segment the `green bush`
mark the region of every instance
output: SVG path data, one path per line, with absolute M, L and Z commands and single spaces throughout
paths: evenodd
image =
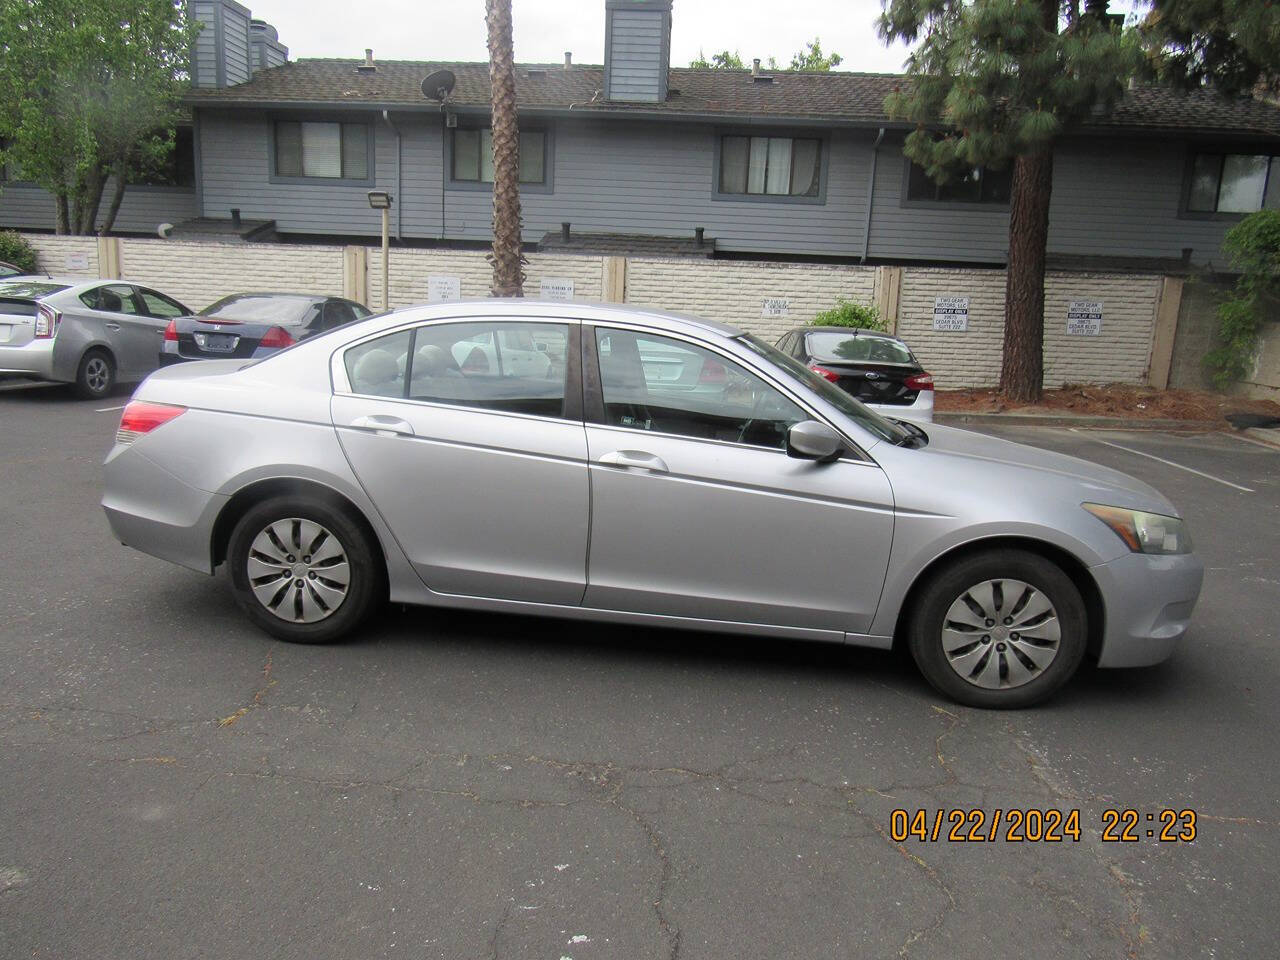
M 839 298 L 835 307 L 819 313 L 809 325 L 816 326 L 839 326 L 871 330 L 885 331 L 887 328 L 877 309 L 873 306 L 856 303 Z
M 37 259 L 35 250 L 26 239 L 16 232 L 12 231 L 0 231 L 0 261 L 10 263 L 27 273 L 37 272 Z
M 1248 374 L 1256 352 L 1258 338 L 1268 305 L 1274 305 L 1280 297 L 1280 211 L 1262 210 L 1243 219 L 1226 234 L 1223 246 L 1234 268 L 1241 271 L 1233 292 L 1218 308 L 1220 346 L 1206 354 L 1204 361 L 1219 388 L 1223 389 Z

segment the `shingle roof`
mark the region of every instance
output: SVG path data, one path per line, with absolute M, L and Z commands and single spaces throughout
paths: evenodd
M 854 73 L 776 73 L 771 83 L 756 82 L 748 71 L 677 68 L 670 70 L 668 99 L 661 103 L 622 103 L 603 100 L 604 72 L 601 66 L 520 64 L 517 72 L 518 107 L 529 111 L 560 110 L 622 114 L 635 113 L 722 118 L 781 118 L 882 126 L 890 121 L 883 108 L 885 96 L 908 81 L 903 75 Z M 419 86 L 426 75 L 438 69 L 451 69 L 458 79 L 449 101 L 460 109 L 489 107 L 488 64 L 380 61 L 375 72 L 357 71 L 358 60 L 303 59 L 257 73 L 248 83 L 221 89 L 195 89 L 186 100 L 193 106 L 264 104 L 346 104 L 396 108 L 436 109 L 436 104 L 424 97 Z M 1249 98 L 1225 98 L 1205 90 L 1183 93 L 1160 87 L 1136 86 L 1109 115 L 1089 122 L 1090 127 L 1110 129 L 1229 132 L 1249 135 L 1280 136 L 1280 107 Z

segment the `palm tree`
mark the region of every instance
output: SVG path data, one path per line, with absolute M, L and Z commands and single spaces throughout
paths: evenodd
M 522 297 L 524 276 L 521 252 L 521 219 L 519 189 L 519 134 L 515 85 L 515 71 L 512 34 L 511 0 L 486 0 L 486 15 L 490 69 L 492 114 L 491 121 L 494 176 L 493 189 L 493 242 L 491 258 L 493 269 L 491 292 L 496 297 Z

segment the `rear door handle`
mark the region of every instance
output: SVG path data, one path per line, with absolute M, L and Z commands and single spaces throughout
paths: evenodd
M 360 416 L 351 421 L 350 426 L 359 429 L 372 431 L 382 435 L 392 435 L 413 436 L 415 432 L 412 426 L 406 421 L 392 416 L 382 415 Z
M 603 465 L 627 468 L 635 468 L 657 473 L 669 473 L 667 464 L 658 456 L 643 451 L 627 450 L 620 450 L 607 453 L 600 457 L 598 462 Z
M 112 331 L 119 331 L 121 328 L 119 323 L 113 322 L 108 322 L 105 324 L 105 328 Z

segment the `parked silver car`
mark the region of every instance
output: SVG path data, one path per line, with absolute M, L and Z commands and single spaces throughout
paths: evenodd
M 1058 689 L 1089 653 L 1103 666 L 1140 666 L 1165 659 L 1187 628 L 1203 571 L 1173 504 L 1144 483 L 1101 466 L 953 428 L 892 424 L 779 350 L 728 326 L 635 309 L 508 300 L 411 308 L 349 324 L 256 362 L 222 360 L 166 367 L 146 380 L 127 407 L 106 466 L 103 505 L 116 537 L 130 546 L 208 574 L 225 561 L 236 601 L 253 621 L 277 637 L 306 643 L 348 634 L 380 600 L 833 641 L 887 648 L 900 638 L 934 686 L 964 703 L 996 707 L 1027 705 Z
M 0 280 L 0 375 L 14 375 L 48 381 L 73 383 L 82 398 L 97 399 L 109 394 L 117 382 L 139 381 L 156 368 L 164 330 L 171 319 L 191 312 L 181 302 L 147 287 L 116 280 L 92 280 L 27 276 Z

